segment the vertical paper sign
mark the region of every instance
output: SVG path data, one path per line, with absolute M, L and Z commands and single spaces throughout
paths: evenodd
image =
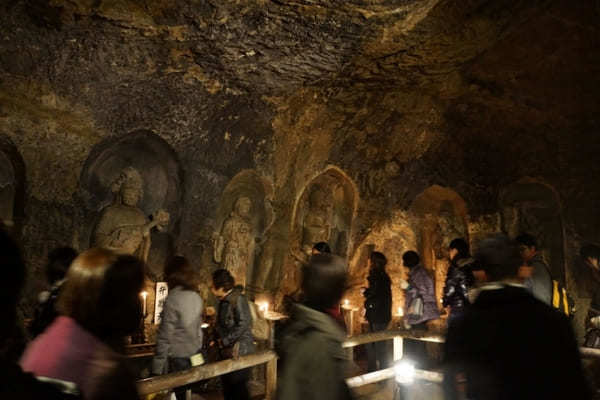
M 168 287 L 166 282 L 157 282 L 156 285 L 155 309 L 154 316 L 154 324 L 160 324 L 161 320 L 163 307 L 168 294 Z

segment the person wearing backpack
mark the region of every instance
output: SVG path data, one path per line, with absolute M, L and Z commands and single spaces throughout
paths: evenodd
M 165 275 L 169 290 L 162 313 L 161 323 L 158 330 L 156 352 L 152 362 L 152 373 L 156 375 L 188 369 L 192 366 L 190 357 L 200 352 L 203 341 L 202 323 L 203 301 L 199 293 L 199 282 L 194 269 L 185 257 L 175 256 L 169 260 L 165 268 Z M 185 387 L 175 390 L 176 398 L 185 399 Z
M 219 269 L 213 272 L 211 290 L 219 302 L 217 309 L 216 328 L 217 338 L 215 343 L 218 347 L 221 355 L 221 359 L 235 358 L 255 352 L 252 331 L 252 316 L 247 298 L 242 292 L 242 288 L 235 285 L 234 279 L 229 271 L 225 269 Z M 227 374 L 222 376 L 223 395 L 225 400 L 243 400 L 250 399 L 247 383 L 249 379 L 249 368 Z

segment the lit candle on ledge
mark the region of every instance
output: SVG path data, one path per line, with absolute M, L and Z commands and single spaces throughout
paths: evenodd
M 347 299 L 345 299 L 343 305 L 344 308 L 350 308 L 349 305 L 349 300 Z
M 147 306 L 147 297 L 148 293 L 145 291 L 141 292 L 141 294 L 143 300 L 143 314 L 144 318 L 146 316 Z

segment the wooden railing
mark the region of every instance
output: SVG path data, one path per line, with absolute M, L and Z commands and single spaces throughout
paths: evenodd
M 145 379 L 138 381 L 138 391 L 141 396 L 195 383 L 199 381 L 215 378 L 228 373 L 260 365 L 266 363 L 265 382 L 265 399 L 274 400 L 277 382 L 277 354 L 271 350 L 267 350 L 238 358 L 226 360 L 191 368 L 187 370 Z M 356 346 L 386 340 L 393 340 L 393 361 L 401 360 L 403 354 L 403 340 L 408 339 L 439 343 L 446 341 L 443 335 L 426 332 L 399 330 L 386 331 L 363 334 L 349 337 L 341 346 L 351 351 Z M 392 367 L 346 379 L 347 384 L 352 388 L 358 387 L 393 378 L 395 373 Z M 443 374 L 435 371 L 415 370 L 415 379 L 439 383 L 443 380 Z M 600 349 L 581 347 L 580 351 L 582 358 L 600 358 Z M 191 399 L 191 390 L 186 390 L 186 399 Z
M 266 364 L 265 389 L 266 400 L 270 400 L 274 398 L 276 386 L 277 354 L 273 351 L 267 350 L 240 357 L 236 359 L 230 359 L 191 368 L 187 370 L 167 374 L 138 381 L 137 386 L 138 392 L 141 396 L 192 384 L 200 381 L 218 377 L 225 374 L 263 364 Z M 191 399 L 191 389 L 186 390 L 186 399 Z

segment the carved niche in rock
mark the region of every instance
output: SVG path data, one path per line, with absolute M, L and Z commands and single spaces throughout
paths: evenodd
M 433 273 L 437 299 L 441 298 L 449 264 L 448 255 L 449 242 L 456 238 L 463 238 L 469 243 L 466 203 L 456 192 L 449 188 L 433 185 L 417 196 L 410 207 L 410 211 L 416 219 L 416 227 L 420 240 L 419 251 L 423 265 Z
M 565 281 L 565 267 L 564 242 L 561 205 L 556 192 L 549 186 L 529 178 L 525 178 L 505 188 L 500 194 L 501 218 L 502 230 L 514 239 L 518 234 L 526 232 L 536 237 L 539 249 L 548 263 L 554 278 Z
M 155 227 L 162 232 L 169 223 L 169 213 L 161 208 L 152 215 L 152 221 L 148 220 L 143 211 L 138 207 L 138 203 L 143 194 L 143 180 L 139 172 L 134 167 L 125 167 L 111 186 L 114 197 L 113 203 L 102 210 L 100 219 L 93 233 L 92 246 L 106 248 L 114 251 L 119 254 L 127 254 L 134 255 L 147 262 L 151 244 L 150 231 Z
M 165 141 L 153 133 L 145 131 L 138 131 L 120 138 L 111 138 L 95 146 L 84 166 L 80 181 L 80 196 L 85 208 L 79 235 L 81 239 L 80 247 L 85 248 L 89 245 L 109 247 L 121 253 L 134 254 L 147 261 L 147 272 L 150 279 L 154 281 L 162 279 L 165 262 L 173 253 L 173 232 L 177 231 L 179 222 L 182 194 L 182 175 L 175 153 Z M 161 229 L 151 229 L 156 226 Z
M 261 273 L 255 268 L 257 264 L 260 268 L 267 267 L 272 264 L 263 261 L 261 257 L 266 240 L 266 235 L 273 221 L 272 209 L 270 204 L 272 197 L 272 185 L 252 170 L 244 170 L 236 175 L 227 186 L 222 196 L 217 216 L 217 228 L 214 234 L 214 244 L 213 251 L 214 261 L 232 273 L 237 284 L 244 285 L 248 291 L 258 291 L 263 285 L 261 281 L 264 275 L 268 276 L 269 272 Z
M 24 185 L 25 177 L 23 160 L 14 145 L 7 140 L 0 138 L 0 220 L 8 229 L 12 230 L 18 225 L 23 215 L 23 209 Z
M 299 282 L 298 270 L 299 265 L 308 261 L 313 245 L 319 242 L 325 242 L 329 244 L 333 253 L 346 258 L 351 247 L 351 234 L 352 224 L 358 201 L 358 196 L 355 183 L 342 171 L 336 167 L 330 166 L 307 185 L 296 202 L 294 209 L 292 220 L 290 251 L 294 261 L 287 263 L 283 285 L 288 292 L 297 289 Z

